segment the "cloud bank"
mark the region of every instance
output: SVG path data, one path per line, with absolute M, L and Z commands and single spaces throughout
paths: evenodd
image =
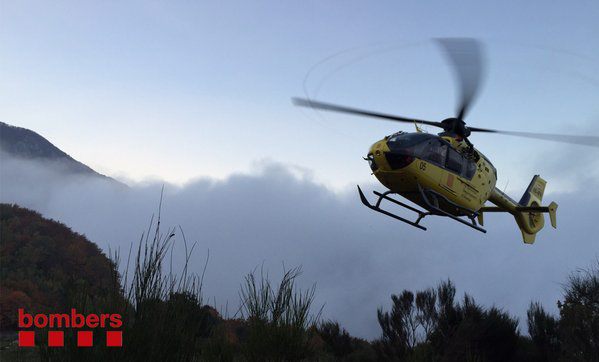
M 163 226 L 182 226 L 188 240 L 198 242 L 191 265 L 192 271 L 201 272 L 209 249 L 210 258 L 205 279 L 205 296 L 220 309 L 232 315 L 239 305 L 238 290 L 245 274 L 261 265 L 274 277 L 280 276 L 283 267 L 304 266 L 300 283 L 304 288 L 316 284 L 317 305 L 325 304 L 323 316 L 337 320 L 354 335 L 375 339 L 380 333 L 376 318 L 376 308 L 390 305 L 390 295 L 405 289 L 418 289 L 436 285 L 440 280 L 451 278 L 457 285 L 459 292 L 468 292 L 487 307 L 493 304 L 521 317 L 521 331 L 526 334 L 525 312 L 531 300 L 541 301 L 551 311 L 556 312 L 556 303 L 568 274 L 577 268 L 588 266 L 597 256 L 596 236 L 599 232 L 594 206 L 599 202 L 598 192 L 553 194 L 545 197 L 559 203 L 557 231 L 548 225 L 538 235 L 536 245 L 524 245 L 514 219 L 506 214 L 485 215 L 487 234 L 480 233 L 446 219 L 428 218 L 423 221 L 430 231 L 418 230 L 371 211 L 360 204 L 356 191 L 334 192 L 281 164 L 263 163 L 250 173 L 233 175 L 223 180 L 199 179 L 180 187 L 165 184 L 162 214 Z M 162 183 L 135 184 L 127 188 L 89 177 L 66 177 L 49 164 L 15 159 L 3 155 L 0 172 L 0 201 L 20 204 L 66 224 L 95 242 L 104 250 L 119 248 L 125 255 L 131 243 L 137 241 L 157 209 Z M 174 263 L 182 262 L 183 246 L 179 237 L 174 256 Z M 596 189 L 597 181 L 587 181 L 589 189 Z M 382 188 L 373 184 L 363 185 L 365 189 Z

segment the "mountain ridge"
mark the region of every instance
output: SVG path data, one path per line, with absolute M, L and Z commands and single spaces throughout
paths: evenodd
M 101 178 L 115 183 L 122 184 L 122 183 L 108 176 L 99 173 L 83 163 L 75 159 L 57 147 L 44 137 L 34 131 L 29 129 L 8 124 L 4 122 L 0 121 L 0 151 L 5 154 L 12 157 L 27 160 L 52 161 L 60 166 L 60 171 L 75 175 L 86 175 Z

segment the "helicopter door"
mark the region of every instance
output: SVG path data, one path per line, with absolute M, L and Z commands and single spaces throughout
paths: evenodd
M 464 173 L 466 164 L 464 157 L 458 152 L 454 148 L 449 148 L 448 151 L 446 165 L 446 169 L 450 172 L 445 172 L 442 177 L 441 182 L 441 186 L 446 189 L 450 190 L 450 192 L 457 193 L 460 183 L 457 177 L 462 175 Z

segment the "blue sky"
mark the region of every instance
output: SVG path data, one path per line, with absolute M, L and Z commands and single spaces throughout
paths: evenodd
M 33 129 L 79 160 L 104 173 L 128 180 L 161 179 L 180 184 L 201 176 L 223 178 L 235 172 L 248 172 L 265 159 L 286 164 L 335 189 L 371 180 L 367 166 L 361 159 L 370 144 L 387 134 L 412 127 L 387 122 L 313 112 L 292 107 L 289 98 L 304 95 L 304 89 L 323 100 L 404 115 L 436 120 L 451 116 L 456 105 L 452 74 L 430 38 L 459 36 L 476 37 L 486 44 L 489 71 L 482 93 L 467 120 L 473 125 L 500 129 L 597 134 L 593 126 L 599 119 L 599 24 L 599 4 L 595 1 L 560 3 L 507 1 L 493 4 L 479 1 L 297 2 L 173 2 L 49 2 L 3 2 L 0 14 L 0 119 L 11 124 Z M 544 168 L 544 156 L 564 146 L 509 137 L 480 135 L 472 140 L 498 166 L 501 184 L 521 190 L 534 173 L 554 175 L 556 189 L 572 188 L 575 184 Z M 587 148 L 575 147 L 572 152 L 589 152 Z

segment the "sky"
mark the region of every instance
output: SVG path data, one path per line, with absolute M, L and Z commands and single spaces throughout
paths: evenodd
M 210 253 L 205 292 L 220 305 L 235 305 L 243 274 L 264 263 L 274 276 L 284 266 L 303 265 L 302 285 L 316 284 L 318 301 L 325 305 L 325 316 L 339 320 L 352 334 L 373 339 L 378 333 L 375 308 L 389 305 L 391 293 L 432 286 L 449 277 L 485 305 L 495 304 L 522 317 L 531 300 L 541 300 L 553 313 L 568 273 L 593 262 L 598 250 L 590 236 L 599 232 L 594 215 L 598 198 L 599 163 L 596 148 L 490 135 L 477 135 L 470 140 L 498 167 L 498 185 L 517 200 L 534 174 L 541 174 L 548 182 L 545 201 L 558 201 L 558 230 L 546 226 L 533 246 L 523 245 L 514 221 L 509 215 L 491 215 L 485 219 L 489 232 L 483 235 L 445 219 L 426 220 L 429 232 L 410 229 L 361 206 L 354 185 L 381 190 L 362 157 L 374 141 L 408 126 L 293 107 L 289 98 L 300 96 L 424 119 L 441 120 L 455 113 L 456 92 L 451 72 L 431 38 L 441 37 L 473 37 L 485 44 L 489 70 L 483 88 L 466 121 L 473 126 L 508 130 L 599 135 L 595 127 L 599 120 L 599 2 L 560 3 L 506 1 L 494 4 L 475 1 L 304 2 L 52 2 L 0 2 L 0 121 L 36 131 L 71 156 L 100 172 L 128 183 L 129 190 L 115 189 L 96 180 L 66 180 L 48 165 L 2 158 L 0 201 L 18 203 L 61 221 L 103 247 L 128 249 L 129 242 L 137 240 L 156 210 L 161 186 L 165 184 L 164 225 L 181 225 L 188 238 L 199 242 L 193 269 L 200 272 L 208 249 Z
M 574 4 L 551 4 L 541 1 L 482 4 L 478 1 L 442 2 L 415 1 L 363 2 L 358 1 L 336 2 L 308 1 L 286 4 L 274 1 L 238 2 L 145 1 L 141 2 L 18 2 L 2 2 L 0 14 L 0 120 L 36 131 L 79 160 L 101 172 L 125 180 L 161 179 L 180 184 L 202 176 L 222 178 L 235 172 L 250 170 L 255 162 L 269 160 L 313 171 L 317 180 L 336 190 L 371 179 L 363 157 L 370 145 L 387 134 L 412 127 L 389 122 L 313 112 L 292 106 L 290 97 L 309 95 L 317 99 L 419 118 L 438 120 L 454 115 L 456 97 L 453 77 L 431 37 L 475 37 L 486 45 L 489 73 L 467 122 L 480 127 L 525 131 L 582 133 L 590 131 L 599 116 L 599 48 L 597 19 L 599 7 L 595 1 L 581 1 Z M 543 169 L 532 170 L 527 158 L 517 167 L 511 160 L 524 154 L 535 155 L 555 149 L 552 143 L 478 134 L 472 141 L 497 165 L 501 182 L 510 184 L 517 190 L 525 186 L 531 173 L 542 173 Z

